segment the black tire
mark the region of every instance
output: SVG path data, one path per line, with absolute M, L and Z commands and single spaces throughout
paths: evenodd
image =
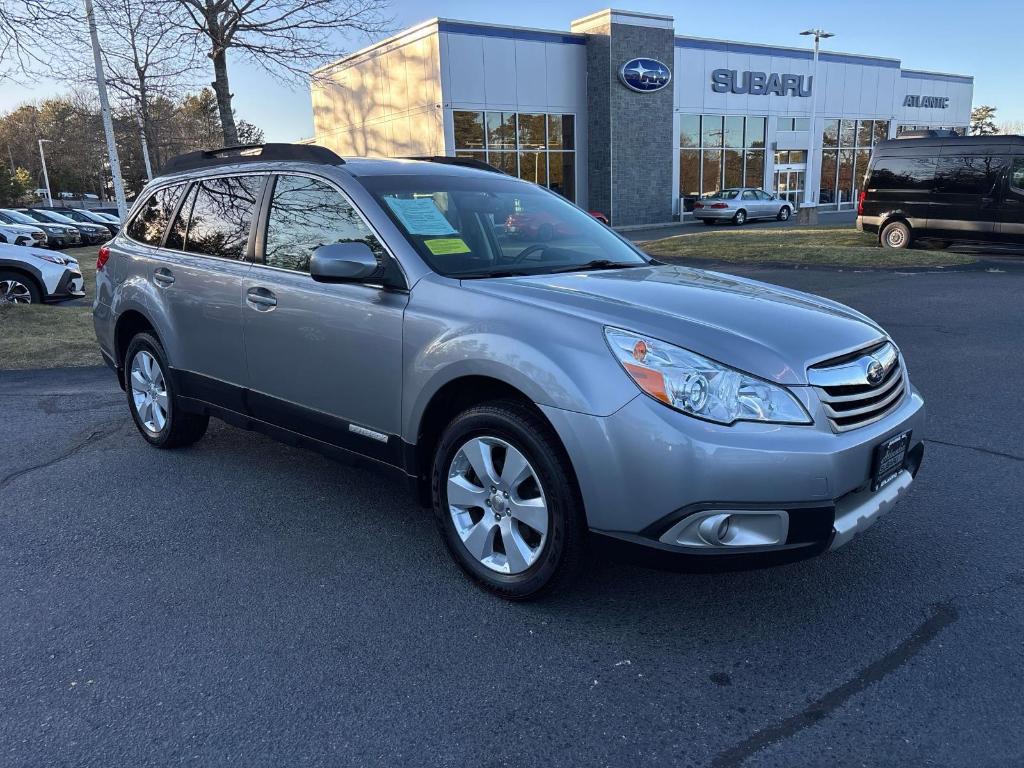
M 582 501 L 570 462 L 557 436 L 546 422 L 532 410 L 519 402 L 502 400 L 484 404 L 468 409 L 454 418 L 443 433 L 435 454 L 431 487 L 434 513 L 441 535 L 453 558 L 474 581 L 489 591 L 512 601 L 535 598 L 549 591 L 566 587 L 578 573 L 583 561 L 587 534 Z M 473 437 L 493 437 L 506 442 L 522 454 L 536 473 L 548 512 L 548 532 L 535 562 L 519 574 L 502 574 L 490 569 L 469 552 L 458 532 L 448 504 L 447 485 L 449 470 L 460 449 Z
M 732 221 L 736 226 L 740 226 L 744 225 L 747 221 L 747 212 L 741 208 L 733 217 Z
M 713 220 L 709 219 L 703 219 L 703 224 L 706 226 L 711 226 L 717 223 Z
M 786 221 L 790 218 L 791 214 L 791 209 L 787 206 L 783 206 L 780 210 L 777 216 L 777 220 L 782 221 Z
M 38 304 L 42 302 L 43 296 L 42 289 L 34 278 L 30 277 L 23 273 L 11 270 L 0 270 L 0 283 L 12 282 L 27 289 L 27 301 L 24 300 L 26 294 L 19 288 L 9 293 L 5 288 L 0 296 L 0 303 L 19 303 Z
M 140 333 L 133 337 L 127 348 L 124 361 L 125 388 L 130 412 L 138 431 L 149 444 L 162 449 L 170 449 L 188 446 L 198 441 L 206 432 L 209 421 L 209 416 L 185 412 L 180 408 L 164 352 L 158 340 L 149 333 Z M 140 415 L 134 398 L 131 378 L 133 360 L 140 351 L 147 351 L 156 359 L 161 371 L 167 397 L 166 421 L 161 429 L 154 431 L 146 427 Z
M 908 225 L 899 221 L 894 221 L 884 226 L 881 231 L 879 236 L 881 247 L 888 249 L 905 249 L 910 247 L 912 240 L 912 236 L 911 231 Z

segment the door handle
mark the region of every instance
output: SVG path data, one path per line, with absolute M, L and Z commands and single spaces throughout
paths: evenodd
M 175 279 L 174 275 L 167 268 L 159 268 L 154 271 L 153 276 L 154 281 L 161 287 L 167 287 L 174 283 Z
M 277 306 L 277 300 L 275 295 L 270 291 L 264 288 L 257 287 L 248 289 L 246 297 L 246 301 L 258 311 L 268 311 Z

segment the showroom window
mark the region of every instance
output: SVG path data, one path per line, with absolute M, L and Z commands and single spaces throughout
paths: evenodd
M 571 201 L 575 201 L 576 158 L 575 153 L 575 116 L 571 114 L 453 111 L 455 156 L 474 158 L 488 163 L 511 175 L 548 187 Z
M 684 211 L 691 211 L 695 200 L 702 195 L 711 193 L 723 188 L 743 186 L 763 187 L 765 155 L 765 117 L 710 115 L 680 115 L 680 196 L 684 202 Z
M 777 117 L 776 127 L 778 131 L 805 131 L 809 130 L 809 118 L 797 118 Z
M 861 180 L 867 170 L 873 146 L 888 137 L 890 121 L 874 120 L 850 120 L 826 119 L 823 126 L 819 206 L 838 209 L 852 206 L 856 199 Z
M 913 125 L 904 125 L 902 124 L 897 126 L 897 137 L 909 131 L 924 130 L 930 130 L 951 131 L 957 135 L 964 136 L 968 134 L 968 126 L 935 126 Z

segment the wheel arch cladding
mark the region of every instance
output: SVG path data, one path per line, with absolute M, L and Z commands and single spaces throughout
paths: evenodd
M 138 334 L 144 332 L 150 333 L 163 345 L 159 335 L 153 325 L 143 313 L 134 309 L 130 309 L 123 312 L 118 318 L 115 325 L 115 350 L 116 358 L 115 363 L 122 390 L 125 386 L 124 379 L 124 358 L 131 340 Z
M 489 402 L 502 401 L 514 401 L 528 408 L 546 424 L 568 458 L 568 453 L 555 427 L 546 416 L 523 391 L 500 379 L 481 375 L 467 375 L 449 380 L 434 393 L 424 408 L 415 432 L 415 443 L 412 447 L 418 499 L 423 506 L 430 506 L 430 478 L 435 452 L 445 428 L 456 415 L 474 406 Z

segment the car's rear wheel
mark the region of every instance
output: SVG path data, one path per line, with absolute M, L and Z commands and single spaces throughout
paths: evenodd
M 185 412 L 179 406 L 163 350 L 157 339 L 149 333 L 140 333 L 133 338 L 128 347 L 125 358 L 125 387 L 132 417 L 140 433 L 152 445 L 159 448 L 173 448 L 186 446 L 194 443 L 202 437 L 208 426 L 209 416 Z
M 787 206 L 783 206 L 778 213 L 777 218 L 780 221 L 787 221 L 790 217 L 791 213 L 791 209 Z
M 711 219 L 703 219 L 703 224 L 707 226 L 711 226 L 711 225 L 715 224 L 715 221 Z
M 35 281 L 17 272 L 5 270 L 0 270 L 0 304 L 36 304 L 41 302 L 42 298 L 41 292 Z
M 467 574 L 487 589 L 509 599 L 529 599 L 566 582 L 577 572 L 582 559 L 586 531 L 581 500 L 567 456 L 549 425 L 528 407 L 513 401 L 498 401 L 469 409 L 456 417 L 442 435 L 435 458 L 432 479 L 433 506 L 440 531 L 449 551 Z
M 909 247 L 911 243 L 911 232 L 909 227 L 905 223 L 896 221 L 888 224 L 882 229 L 880 236 L 880 241 L 883 248 L 892 249 L 904 249 Z
M 734 215 L 733 219 L 733 223 L 738 226 L 745 224 L 747 220 L 747 215 L 746 211 L 741 209 Z

